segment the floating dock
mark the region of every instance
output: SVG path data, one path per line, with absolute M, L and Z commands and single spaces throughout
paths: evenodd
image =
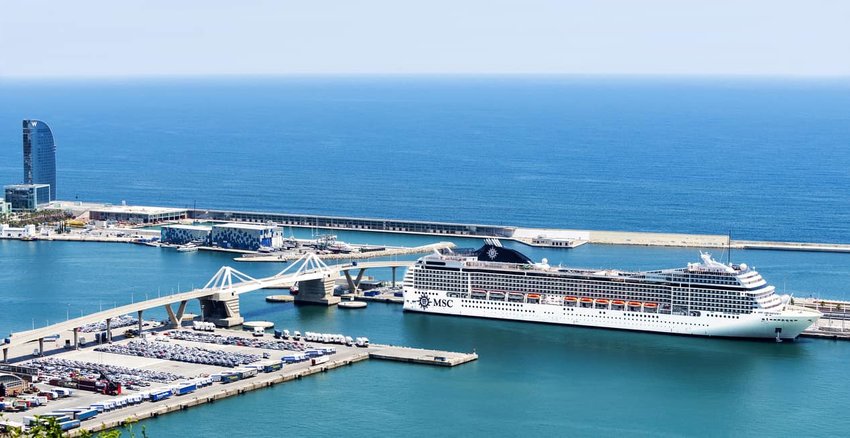
M 376 345 L 374 344 L 369 347 L 369 354 L 370 358 L 384 360 L 439 366 L 452 367 L 464 364 L 478 359 L 477 353 L 462 353 L 438 351 L 387 345 Z

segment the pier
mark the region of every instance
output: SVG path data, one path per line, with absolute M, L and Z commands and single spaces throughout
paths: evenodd
M 334 353 L 328 356 L 326 361 L 315 364 L 309 360 L 296 363 L 285 363 L 279 370 L 261 371 L 252 376 L 229 383 L 213 382 L 210 386 L 199 387 L 184 395 L 176 394 L 160 401 L 146 400 L 136 404 L 99 413 L 94 419 L 82 423 L 82 429 L 75 429 L 71 436 L 79 434 L 84 430 L 93 432 L 118 427 L 129 421 L 136 421 L 154 417 L 231 397 L 347 366 L 370 359 L 414 363 L 448 367 L 457 366 L 477 359 L 477 354 L 421 349 L 382 345 L 359 346 L 333 345 Z M 188 380 L 201 377 L 230 372 L 235 369 L 186 362 L 99 352 L 93 346 L 76 350 L 59 350 L 50 354 L 51 358 L 94 364 L 105 363 L 130 369 L 172 373 Z M 134 390 L 124 390 L 120 396 L 110 396 L 76 389 L 70 397 L 51 400 L 44 406 L 35 407 L 24 412 L 7 414 L 6 419 L 22 423 L 23 418 L 120 399 L 137 394 L 148 394 L 163 390 L 172 385 L 160 383 Z M 281 362 L 282 357 L 292 353 L 286 351 L 255 348 L 237 345 L 221 345 L 182 340 L 172 336 L 164 346 L 180 345 L 247 354 L 268 355 L 270 359 L 260 363 Z M 215 335 L 245 339 L 246 343 L 256 339 L 246 332 L 220 329 L 215 331 Z M 149 332 L 150 337 L 143 341 L 151 343 L 163 342 L 173 330 L 161 329 Z M 25 372 L 28 358 L 23 354 L 14 360 L 17 372 Z M 112 346 L 126 346 L 131 340 L 117 337 Z M 329 345 L 307 342 L 307 348 L 325 348 Z M 39 382 L 37 386 L 40 390 L 49 390 L 53 387 Z M 264 339 L 268 341 L 277 341 L 267 335 Z
M 681 233 L 648 232 L 526 227 L 510 225 L 496 225 L 380 218 L 373 218 L 230 210 L 178 209 L 159 207 L 115 206 L 104 204 L 63 201 L 50 203 L 49 208 L 61 209 L 78 217 L 121 222 L 131 227 L 127 228 L 97 230 L 96 234 L 77 235 L 73 233 L 67 234 L 35 235 L 31 240 L 59 240 L 103 242 L 133 242 L 134 237 L 114 235 L 120 231 L 151 236 L 151 231 L 142 227 L 160 223 L 177 223 L 191 221 L 252 223 L 332 231 L 339 230 L 475 238 L 496 238 L 515 241 L 531 246 L 558 248 L 575 248 L 585 244 L 705 248 L 724 248 L 743 249 L 850 253 L 850 243 L 767 241 L 735 240 L 726 235 Z M 242 257 L 238 261 L 287 261 L 283 255 L 275 254 L 256 258 Z M 330 255 L 325 258 L 350 259 L 356 257 L 366 258 L 388 256 L 370 252 L 355 255 Z M 167 211 L 173 220 L 163 221 L 162 211 Z M 204 247 L 200 249 L 222 251 L 217 247 Z M 233 251 L 247 254 L 251 251 Z
M 337 230 L 363 231 L 479 238 L 497 238 L 515 241 L 534 246 L 573 247 L 586 243 L 596 244 L 708 248 L 756 249 L 773 250 L 836 252 L 850 253 L 850 244 L 767 241 L 730 240 L 728 235 L 592 230 L 522 227 L 518 226 L 455 223 L 447 222 L 312 215 L 281 213 L 188 209 L 186 217 L 197 220 L 252 222 L 264 223 L 272 222 L 280 226 Z M 570 245 L 538 245 L 533 242 L 542 238 L 570 242 Z
M 424 254 L 456 247 L 452 242 L 439 242 L 437 243 L 413 247 L 402 247 L 388 248 L 381 250 L 362 252 L 336 253 L 326 254 L 317 254 L 318 257 L 324 260 L 348 260 L 374 258 L 392 257 L 406 255 Z M 296 259 L 303 256 L 302 254 L 290 252 L 285 252 L 277 254 L 247 254 L 233 259 L 236 261 L 241 262 L 286 262 L 292 259 Z
M 416 348 L 392 346 L 388 345 L 371 345 L 369 349 L 369 354 L 370 358 L 384 360 L 439 366 L 452 367 L 464 364 L 478 359 L 477 353 L 460 353 L 428 350 Z

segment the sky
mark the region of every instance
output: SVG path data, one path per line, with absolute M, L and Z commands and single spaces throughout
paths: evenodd
M 0 77 L 79 77 L 203 75 L 371 74 L 525 74 L 850 76 L 850 0 L 461 0 L 314 0 L 304 1 L 136 0 L 0 1 Z

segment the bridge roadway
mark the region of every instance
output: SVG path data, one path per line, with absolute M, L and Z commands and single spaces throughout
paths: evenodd
M 321 279 L 330 272 L 334 271 L 344 273 L 351 283 L 349 271 L 358 270 L 357 284 L 367 268 L 387 268 L 410 267 L 415 261 L 387 261 L 350 263 L 333 265 L 327 265 L 313 254 L 309 254 L 291 265 L 285 270 L 273 276 L 255 279 L 228 266 L 222 267 L 203 288 L 138 302 L 117 307 L 32 330 L 13 333 L 2 343 L 3 354 L 2 361 L 7 363 L 9 350 L 30 342 L 39 341 L 39 351 L 43 354 L 43 340 L 65 331 L 74 331 L 74 345 L 77 345 L 78 330 L 85 325 L 107 321 L 106 333 L 111 336 L 110 320 L 122 315 L 136 313 L 138 318 L 138 330 L 142 332 L 142 312 L 154 308 L 165 307 L 172 324 L 179 325 L 188 301 L 223 294 L 231 297 L 266 288 L 277 288 L 286 287 L 296 282 Z M 176 314 L 170 305 L 180 303 Z M 301 266 L 293 272 L 287 272 L 295 266 Z

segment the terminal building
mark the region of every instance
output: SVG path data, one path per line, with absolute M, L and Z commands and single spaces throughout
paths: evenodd
M 420 234 L 443 234 L 461 236 L 505 237 L 511 237 L 516 228 L 504 226 L 421 221 L 394 219 L 387 219 L 344 217 L 276 213 L 231 211 L 223 210 L 190 210 L 190 217 L 199 220 L 213 220 L 261 223 L 273 222 L 279 225 L 286 226 L 355 230 L 384 231 Z
M 89 219 L 97 221 L 107 221 L 140 224 L 153 224 L 168 221 L 175 221 L 187 218 L 187 209 L 158 207 L 128 206 L 122 205 L 120 206 L 108 206 L 92 208 L 89 212 Z
M 213 228 L 208 226 L 190 225 L 174 224 L 176 225 L 166 225 L 161 228 L 161 236 L 160 241 L 163 243 L 181 245 L 194 242 L 204 245 L 209 245 L 212 229 Z
M 56 199 L 57 186 L 56 179 L 56 148 L 52 132 L 46 123 L 38 120 L 23 120 L 22 124 L 23 132 L 24 184 L 49 184 L 49 195 L 43 200 L 52 201 Z
M 226 224 L 219 224 L 212 227 L 210 240 L 212 245 L 223 248 L 255 251 L 262 247 L 279 248 L 283 246 L 283 233 L 281 228 L 272 225 L 268 225 L 241 223 L 228 223 Z
M 33 211 L 50 202 L 50 186 L 47 184 L 22 184 L 18 185 L 10 185 L 4 187 L 4 196 L 5 202 L 9 204 L 9 208 L 13 211 Z

